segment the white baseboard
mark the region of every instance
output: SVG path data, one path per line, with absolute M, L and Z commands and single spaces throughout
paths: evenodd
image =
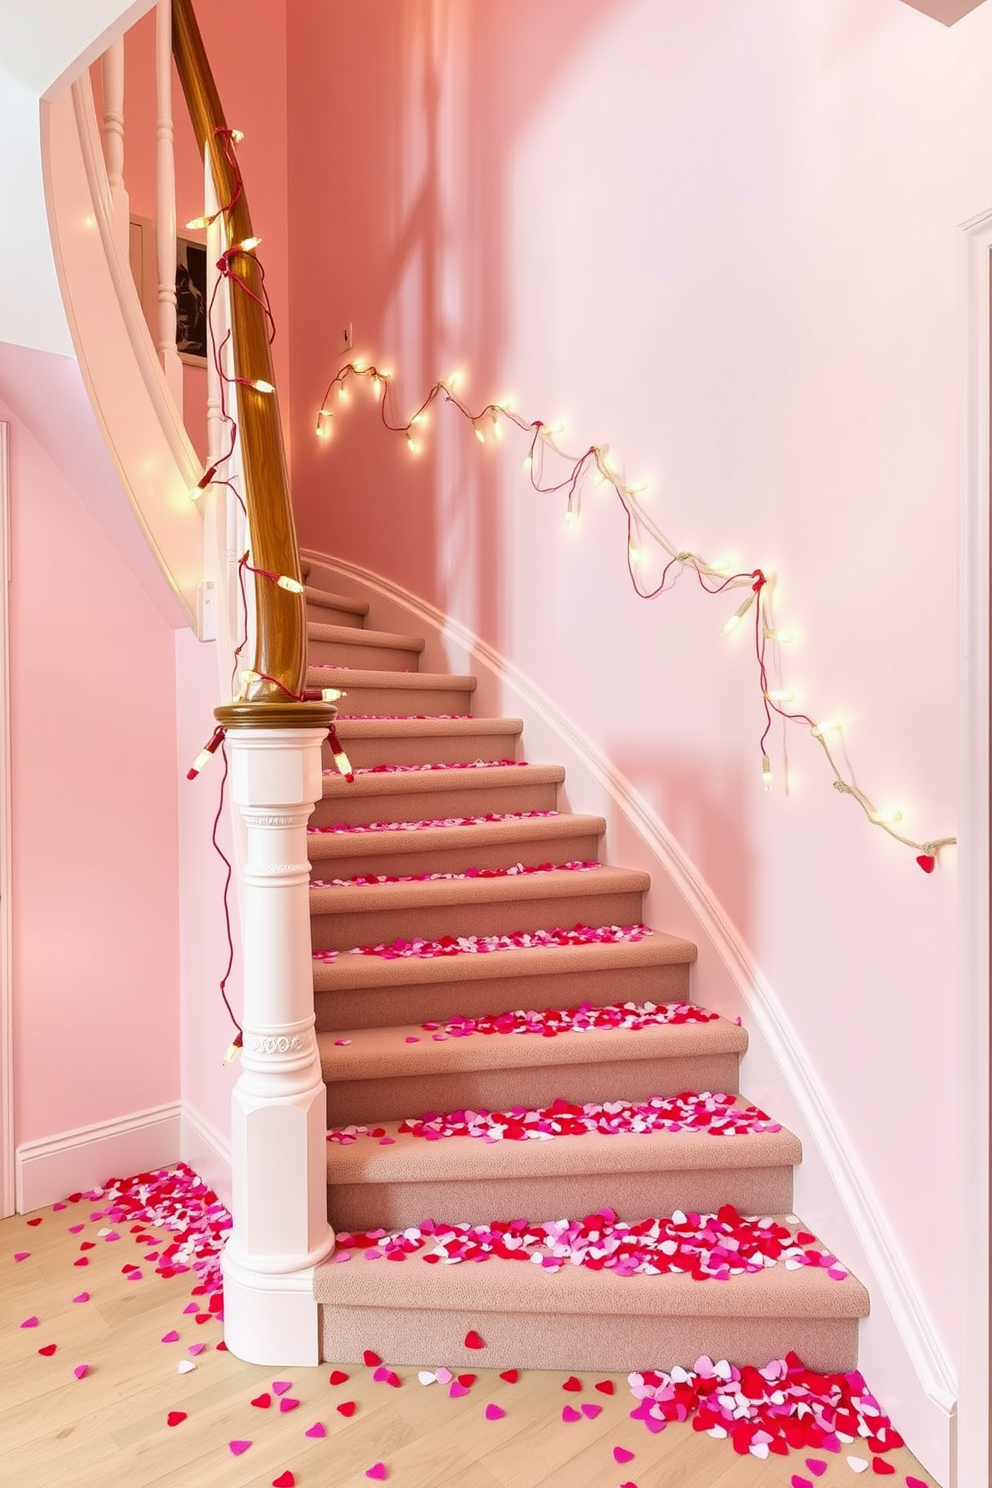
M 61 1200 L 68 1193 L 101 1186 L 110 1177 L 124 1177 L 141 1171 L 176 1164 L 180 1154 L 180 1105 L 178 1101 L 139 1111 L 118 1119 L 89 1125 L 19 1145 L 16 1151 L 16 1204 L 18 1213 L 26 1213 Z
M 898 1238 L 889 1226 L 840 1119 L 782 1005 L 728 916 L 654 810 L 587 735 L 573 724 L 552 699 L 485 642 L 402 587 L 358 565 L 312 551 L 304 555 L 328 573 L 328 587 L 373 602 L 376 627 L 425 635 L 424 669 L 476 674 L 478 681 L 473 713 L 509 713 L 523 718 L 528 757 L 565 764 L 567 809 L 602 815 L 607 818 L 611 859 L 651 872 L 654 881 L 645 916 L 664 920 L 664 928 L 697 942 L 700 954 L 694 973 L 702 1001 L 725 1016 L 743 1016 L 749 1035 L 746 1074 L 749 1096 L 774 1113 L 803 1140 L 804 1160 L 798 1171 L 796 1202 L 805 1221 L 825 1236 L 870 1290 L 872 1312 L 861 1332 L 862 1365 L 870 1386 L 880 1395 L 912 1450 L 942 1484 L 952 1483 L 957 1381 L 924 1304 L 912 1287 Z
M 181 1112 L 180 1157 L 217 1195 L 220 1201 L 230 1210 L 231 1204 L 231 1149 L 229 1140 L 223 1136 L 214 1124 L 185 1102 Z

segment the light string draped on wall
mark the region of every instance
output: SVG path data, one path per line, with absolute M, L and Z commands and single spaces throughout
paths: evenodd
M 224 486 L 231 492 L 247 521 L 246 504 L 233 478 L 219 474 L 220 468 L 229 464 L 237 446 L 239 428 L 229 408 L 228 387 L 245 385 L 263 394 L 273 394 L 275 386 L 266 380 L 229 375 L 224 354 L 232 334 L 230 327 L 218 338 L 214 322 L 217 300 L 222 284 L 232 285 L 232 291 L 246 294 L 260 306 L 267 322 L 269 344 L 274 340 L 276 329 L 265 284 L 264 269 L 255 252 L 262 239 L 253 236 L 225 248 L 216 264 L 218 274 L 206 313 L 210 353 L 218 381 L 220 416 L 229 433 L 228 450 L 205 469 L 190 496 L 197 501 L 210 486 Z M 218 725 L 186 773 L 189 780 L 195 779 L 219 748 L 224 762 L 217 809 L 211 829 L 211 844 L 226 868 L 222 897 L 228 961 L 218 984 L 222 999 L 236 1033 L 223 1062 L 230 1063 L 243 1047 L 243 1030 L 231 1007 L 226 988 L 235 962 L 229 896 L 233 867 L 218 840 L 218 829 L 223 809 L 229 764 L 224 744 L 226 729 Z M 232 694 L 240 677 L 241 691 L 235 693 L 234 701 L 243 699 L 245 686 L 263 675 L 251 670 L 239 670 L 238 662 L 248 641 L 249 627 L 245 575 L 248 571 L 292 593 L 304 593 L 304 586 L 291 576 L 278 574 L 250 563 L 250 548 L 238 560 L 241 637 L 233 655 Z M 230 212 L 243 193 L 243 180 L 234 146 L 244 138 L 239 130 L 220 128 L 214 130 L 233 173 L 234 185 L 230 199 L 213 213 L 186 223 L 189 229 L 208 228 L 219 218 Z M 336 701 L 341 695 L 337 689 L 306 689 L 297 695 L 266 673 L 265 680 L 272 681 L 293 701 Z M 234 269 L 238 257 L 251 253 L 258 266 L 261 293 L 256 293 Z M 355 777 L 332 722 L 327 735 L 336 768 L 350 781 Z
M 364 380 L 370 385 L 384 428 L 405 438 L 412 456 L 420 453 L 429 411 L 436 400 L 453 407 L 470 423 L 479 443 L 502 440 L 504 420 L 530 437 L 523 468 L 536 492 L 565 498 L 564 524 L 573 529 L 579 522 L 582 487 L 586 476 L 612 489 L 623 510 L 626 529 L 626 565 L 634 592 L 647 601 L 669 591 L 687 570 L 693 573 L 706 594 L 720 595 L 733 590 L 747 590 L 742 601 L 723 626 L 723 635 L 734 633 L 753 610 L 754 651 L 765 726 L 758 741 L 763 787 L 771 791 L 773 780 L 768 741 L 775 717 L 804 726 L 823 751 L 836 792 L 851 797 L 860 807 L 867 821 L 916 853 L 916 861 L 925 873 L 933 873 L 941 849 L 957 842 L 953 835 L 918 842 L 898 829 L 901 811 L 882 812 L 838 764 L 836 740 L 844 727 L 838 718 L 819 723 L 807 713 L 789 710 L 793 690 L 771 687 L 768 672 L 768 646 L 792 639 L 772 624 L 770 595 L 775 579 L 760 568 L 727 574 L 725 564 L 709 562 L 696 553 L 676 547 L 652 520 L 638 499 L 647 486 L 627 484 L 608 461 L 609 446 L 592 444 L 577 456 L 558 445 L 565 426 L 525 419 L 510 406 L 510 401 L 490 402 L 475 414 L 454 392 L 459 373 L 436 382 L 408 420 L 395 422 L 390 415 L 391 373 L 357 358 L 343 365 L 327 386 L 317 414 L 316 434 L 329 438 L 338 409 L 350 401 L 349 380 Z M 658 584 L 648 588 L 641 578 L 648 557 L 648 539 L 667 556 Z M 550 451 L 568 470 L 563 480 L 544 484 L 544 459 Z

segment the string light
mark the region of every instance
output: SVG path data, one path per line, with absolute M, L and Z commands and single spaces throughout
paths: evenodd
M 264 394 L 271 394 L 275 392 L 274 385 L 266 380 L 262 379 L 255 379 L 250 381 L 249 385 L 257 391 Z
M 279 575 L 276 580 L 277 586 L 288 592 L 295 594 L 303 594 L 305 591 L 305 586 L 297 580 L 287 575 Z
M 197 755 L 187 773 L 187 780 L 194 780 L 209 762 L 223 742 L 224 736 L 224 727 L 217 727 L 206 744 Z
M 731 560 L 725 557 L 709 562 L 696 553 L 674 546 L 643 509 L 640 499 L 651 489 L 647 480 L 627 487 L 606 460 L 609 445 L 591 445 L 578 457 L 560 449 L 554 440 L 568 429 L 564 420 L 552 425 L 525 418 L 513 410 L 509 399 L 485 405 L 480 412 L 472 412 L 453 391 L 465 374 L 457 370 L 433 385 L 417 412 L 405 422 L 393 423 L 388 407 L 392 384 L 385 385 L 377 399 L 384 428 L 405 436 L 410 453 L 417 454 L 420 448 L 411 431 L 437 397 L 451 403 L 470 424 L 480 444 L 488 441 L 480 422 L 488 415 L 497 438 L 503 434 L 499 413 L 529 435 L 531 443 L 521 467 L 534 489 L 544 494 L 566 496 L 565 526 L 572 530 L 578 523 L 577 493 L 580 480 L 588 470 L 597 485 L 613 488 L 626 517 L 628 569 L 637 596 L 650 600 L 668 591 L 685 571 L 694 574 L 701 587 L 712 596 L 748 585 L 750 590 L 721 629 L 724 636 L 734 633 L 755 606 L 754 644 L 766 724 L 760 740 L 763 787 L 772 788 L 772 770 L 766 743 L 775 715 L 785 722 L 803 723 L 823 750 L 833 776 L 834 789 L 854 797 L 869 820 L 903 845 L 918 849 L 917 863 L 929 874 L 941 849 L 957 842 L 953 835 L 919 843 L 894 830 L 902 815 L 878 812 L 867 796 L 841 773 L 830 751 L 826 736 L 842 727 L 836 719 L 820 724 L 806 714 L 787 709 L 795 694 L 790 688 L 773 689 L 768 686 L 765 650 L 768 642 L 788 643 L 797 639 L 792 632 L 769 625 L 765 590 L 769 580 L 764 571 L 735 572 Z M 336 387 L 339 398 L 346 398 L 345 382 L 352 376 L 367 376 L 377 381 L 386 375 L 374 366 L 353 362 L 344 365 L 330 382 L 322 401 L 318 424 Z M 571 467 L 571 475 L 553 484 L 542 484 L 541 442 Z M 649 560 L 644 533 L 668 556 L 659 579 L 653 588 L 642 587 L 641 576 Z
M 330 725 L 327 736 L 335 766 L 340 774 L 351 784 L 354 780 L 354 775 L 351 763 L 341 743 L 334 724 Z

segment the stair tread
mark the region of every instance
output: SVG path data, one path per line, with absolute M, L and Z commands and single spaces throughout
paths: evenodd
M 377 688 L 390 687 L 414 692 L 435 690 L 444 691 L 474 691 L 478 681 L 474 676 L 461 674 L 381 670 L 309 664 L 307 670 L 307 685 L 314 687 L 337 686 L 339 681 L 342 688 L 353 687 Z
M 755 1273 L 730 1276 L 726 1281 L 698 1281 L 688 1274 L 618 1276 L 608 1269 L 598 1271 L 568 1263 L 552 1273 L 538 1266 L 493 1256 L 478 1264 L 425 1264 L 420 1253 L 399 1264 L 354 1254 L 350 1263 L 322 1262 L 314 1272 L 314 1290 L 317 1301 L 345 1306 L 376 1307 L 438 1311 L 473 1310 L 479 1313 L 586 1314 L 607 1317 L 644 1315 L 721 1317 L 736 1316 L 862 1318 L 869 1315 L 869 1293 L 854 1275 L 834 1281 L 822 1267 L 806 1266 L 793 1270 L 780 1263 Z M 787 1217 L 769 1216 L 787 1224 Z
M 351 597 L 324 590 L 307 584 L 304 591 L 305 601 L 320 606 L 365 617 L 369 612 L 369 606 L 368 602 L 357 600 Z M 305 578 L 307 565 L 303 565 Z
M 418 907 L 428 901 L 433 905 L 442 906 L 568 897 L 580 898 L 614 892 L 646 892 L 650 886 L 650 875 L 643 871 L 600 865 L 594 869 L 576 870 L 554 868 L 545 872 L 488 877 L 477 876 L 378 884 L 362 884 L 310 887 L 311 914 L 368 912 L 373 913 Z
M 792 1166 L 801 1161 L 801 1142 L 787 1129 L 726 1137 L 695 1131 L 616 1132 L 609 1135 L 594 1132 L 536 1140 L 486 1142 L 474 1137 L 453 1137 L 430 1141 L 399 1129 L 401 1122 L 379 1121 L 374 1125 L 393 1141 L 384 1147 L 376 1137 L 362 1137 L 350 1144 L 327 1142 L 327 1180 L 329 1184 L 448 1183 L 478 1179 L 489 1181 L 518 1178 L 559 1178 L 579 1174 L 612 1175 L 619 1169 L 628 1173 L 677 1172 Z M 750 1104 L 743 1095 L 735 1103 Z
M 485 790 L 504 784 L 510 779 L 519 785 L 560 784 L 565 778 L 564 768 L 556 765 L 537 765 L 524 762 L 475 766 L 466 762 L 463 767 L 450 766 L 440 769 L 426 767 L 380 771 L 357 772 L 351 783 L 335 771 L 325 772 L 323 778 L 323 797 L 343 797 L 420 794 L 425 792 L 440 793 L 462 789 Z
M 456 824 L 410 829 L 400 828 L 370 832 L 338 832 L 314 830 L 308 835 L 308 851 L 311 861 L 367 856 L 371 853 L 408 853 L 418 850 L 426 854 L 453 845 L 466 849 L 489 844 L 519 842 L 525 845 L 531 842 L 590 835 L 601 837 L 606 831 L 605 818 L 566 813 L 554 813 L 532 817 L 523 816 L 469 825 Z
M 419 653 L 423 651 L 426 642 L 421 637 L 364 628 L 360 629 L 328 623 L 309 621 L 307 625 L 307 635 L 309 639 L 337 642 L 355 647 L 399 649 Z
M 634 1030 L 623 1028 L 592 1028 L 577 1032 L 563 1032 L 551 1039 L 531 1034 L 475 1034 L 435 1041 L 421 1024 L 335 1031 L 317 1034 L 325 1082 L 368 1080 L 427 1074 L 447 1075 L 459 1071 L 669 1058 L 718 1053 L 744 1053 L 748 1036 L 742 1027 L 719 1016 L 708 1023 L 658 1024 Z
M 465 715 L 456 717 L 403 717 L 389 718 L 378 716 L 352 718 L 340 713 L 335 721 L 341 739 L 387 739 L 399 737 L 469 737 L 492 735 L 518 736 L 522 731 L 524 722 L 518 718 L 489 718 Z
M 550 971 L 611 970 L 625 965 L 654 966 L 691 963 L 697 959 L 697 946 L 683 938 L 657 931 L 639 941 L 553 947 L 514 947 L 491 954 L 424 958 L 412 957 L 388 958 L 342 954 L 334 963 L 314 962 L 314 991 L 374 990 L 387 986 L 538 976 Z

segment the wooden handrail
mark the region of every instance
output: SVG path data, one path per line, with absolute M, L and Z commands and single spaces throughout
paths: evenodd
M 301 573 L 277 393 L 265 393 L 245 384 L 259 380 L 275 386 L 268 323 L 259 299 L 262 295 L 261 272 L 252 253 L 233 256 L 230 271 L 245 283 L 247 294 L 232 284 L 230 297 L 234 370 L 237 382 L 238 421 L 253 566 L 301 582 Z M 233 204 L 225 212 L 229 243 L 236 244 L 254 236 L 248 204 L 228 155 L 233 146 L 190 0 L 173 0 L 173 53 L 200 153 L 208 150 L 219 202 Z M 280 704 L 279 713 L 286 714 L 287 693 L 297 697 L 304 688 L 306 665 L 305 603 L 303 594 L 286 591 L 270 579 L 255 574 L 256 644 L 252 668 L 260 677 L 245 689 L 248 704 Z M 249 709 L 238 708 L 242 718 Z

